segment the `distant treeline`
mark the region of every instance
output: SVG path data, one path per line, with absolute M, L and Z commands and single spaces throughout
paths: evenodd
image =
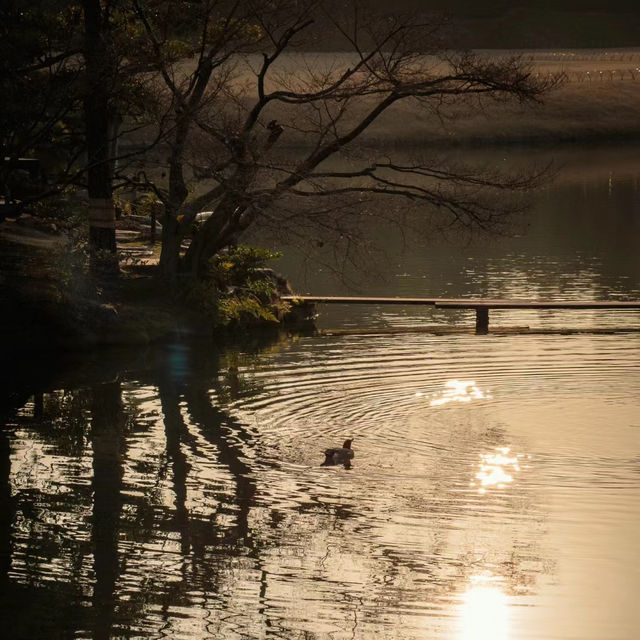
M 519 2 L 511 0 L 404 0 L 371 0 L 371 4 L 380 12 L 399 11 L 415 14 L 417 18 L 428 13 L 445 14 L 448 18 L 450 36 L 455 46 L 473 48 L 591 48 L 640 47 L 640 2 L 636 0 L 546 0 Z M 329 42 L 325 37 L 319 39 L 319 48 L 326 49 L 335 48 L 336 43 Z M 348 7 L 350 3 L 346 1 L 343 6 Z

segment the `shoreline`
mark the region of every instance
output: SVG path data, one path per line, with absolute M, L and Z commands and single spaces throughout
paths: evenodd
M 620 79 L 584 82 L 569 80 L 549 94 L 542 105 L 489 104 L 482 110 L 473 105 L 460 109 L 443 122 L 434 116 L 428 117 L 416 105 L 401 104 L 393 114 L 387 113 L 356 144 L 354 157 L 359 155 L 362 161 L 371 161 L 376 154 L 391 149 L 440 154 L 497 149 L 542 150 L 550 149 L 565 150 L 584 148 L 608 150 L 613 159 L 616 149 L 631 149 L 640 143 L 640 70 L 635 80 Z M 163 289 L 152 275 L 146 275 L 136 284 L 131 272 L 120 280 L 120 288 L 124 283 L 147 290 L 143 295 L 125 295 L 124 301 L 105 288 L 105 295 L 97 298 L 70 295 L 62 296 L 54 291 L 53 280 L 39 274 L 39 261 L 51 261 L 50 251 L 45 247 L 31 246 L 20 259 L 24 259 L 23 273 L 16 275 L 13 252 L 3 250 L 4 256 L 0 264 L 0 292 L 5 308 L 0 324 L 5 331 L 2 349 L 20 350 L 31 341 L 30 334 L 35 337 L 36 348 L 89 349 L 99 346 L 144 344 L 171 339 L 177 335 L 211 336 L 213 331 L 201 317 L 162 296 Z M 292 154 L 292 161 L 305 147 L 303 138 L 290 127 L 276 150 L 279 155 Z M 584 63 L 577 63 L 572 73 L 584 72 Z M 0 229 L 0 246 L 8 243 Z M 130 140 L 122 147 L 135 147 L 135 140 Z M 286 110 L 278 116 L 286 122 Z M 62 236 L 49 233 L 52 241 Z
M 427 146 L 442 151 L 449 149 L 455 150 L 468 148 L 476 150 L 485 147 L 489 149 L 528 147 L 539 149 L 550 148 L 568 149 L 572 147 L 603 148 L 617 146 L 632 147 L 640 144 L 640 128 L 631 131 L 579 133 L 569 135 L 539 134 L 534 133 L 524 136 L 493 137 L 455 136 L 447 138 L 426 136 L 422 138 L 415 136 L 405 138 L 375 137 L 363 138 L 360 145 L 353 145 L 360 148 L 378 147 L 383 150 L 399 147 L 415 150 Z M 299 142 L 298 144 L 283 145 L 280 150 L 297 151 L 303 151 L 309 148 Z

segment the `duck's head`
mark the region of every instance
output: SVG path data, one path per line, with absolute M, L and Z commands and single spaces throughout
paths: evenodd
M 351 445 L 353 441 L 353 438 L 352 438 L 345 440 L 345 441 L 342 448 L 347 449 L 351 449 Z

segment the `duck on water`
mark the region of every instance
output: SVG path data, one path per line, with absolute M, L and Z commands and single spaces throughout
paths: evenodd
M 343 465 L 349 469 L 351 460 L 354 456 L 354 451 L 350 448 L 354 438 L 350 438 L 345 440 L 341 448 L 329 448 L 324 451 L 325 459 L 321 466 L 328 466 Z

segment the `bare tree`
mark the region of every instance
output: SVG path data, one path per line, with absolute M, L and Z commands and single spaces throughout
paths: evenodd
M 79 156 L 83 147 L 80 137 L 72 128 L 79 105 L 76 87 L 80 74 L 76 60 L 81 48 L 75 27 L 78 13 L 70 3 L 17 0 L 0 7 L 0 151 L 0 197 L 4 201 L 0 207 L 0 219 L 7 213 L 18 213 L 31 202 L 50 195 L 56 190 L 49 182 L 54 176 L 65 175 Z
M 116 252 L 115 219 L 111 149 L 112 128 L 115 117 L 113 110 L 113 86 L 116 76 L 117 64 L 112 41 L 110 12 L 114 10 L 110 2 L 102 3 L 98 0 L 83 0 L 85 35 L 84 55 L 86 70 L 86 91 L 84 97 L 84 114 L 87 150 L 87 182 L 89 202 L 89 241 L 92 271 L 96 273 L 113 274 L 119 270 Z
M 507 211 L 484 197 L 486 189 L 497 191 L 525 189 L 532 184 L 527 178 L 510 178 L 389 158 L 373 161 L 370 157 L 346 171 L 327 168 L 328 161 L 347 150 L 384 116 L 402 102 L 413 102 L 426 112 L 443 117 L 452 106 L 475 100 L 479 109 L 488 100 L 538 101 L 555 79 L 536 80 L 519 58 L 496 60 L 450 51 L 440 39 L 438 22 L 389 16 L 377 18 L 360 3 L 351 3 L 348 17 L 334 12 L 326 3 L 296 0 L 213 2 L 199 4 L 198 39 L 187 62 L 165 54 L 173 36 L 165 14 L 154 13 L 140 0 L 134 0 L 136 15 L 143 24 L 155 58 L 162 89 L 161 102 L 167 109 L 168 183 L 154 185 L 165 206 L 161 268 L 164 275 L 174 279 L 181 269 L 196 278 L 202 274 L 210 258 L 259 222 L 282 230 L 309 227 L 347 234 L 344 211 L 336 207 L 336 197 L 351 206 L 372 197 L 420 203 L 439 209 L 447 220 L 468 227 L 488 228 Z M 296 52 L 301 44 L 311 50 L 320 24 L 339 38 L 350 53 L 319 61 Z M 201 225 L 184 256 L 180 250 L 182 240 L 191 231 L 196 214 L 206 208 L 214 213 Z M 297 145 L 297 158 L 283 151 L 286 145 Z M 294 55 L 296 68 L 286 68 Z

